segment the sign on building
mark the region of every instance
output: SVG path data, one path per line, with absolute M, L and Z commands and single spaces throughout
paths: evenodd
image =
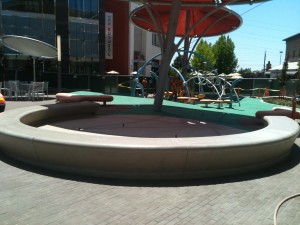
M 108 59 L 113 59 L 113 14 L 111 13 L 106 12 L 105 15 L 105 58 Z

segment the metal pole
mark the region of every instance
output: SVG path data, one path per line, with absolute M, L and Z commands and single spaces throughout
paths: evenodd
M 36 59 L 37 58 L 33 57 L 33 80 L 35 83 L 36 79 Z
M 61 36 L 59 35 L 57 35 L 57 61 L 58 77 L 58 92 L 61 92 Z

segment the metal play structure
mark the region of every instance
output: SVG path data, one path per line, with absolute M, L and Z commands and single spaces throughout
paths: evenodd
M 228 8 L 227 6 L 233 4 L 250 4 L 267 1 L 268 0 L 179 0 L 127 0 L 129 1 L 141 3 L 141 6 L 135 9 L 130 15 L 130 19 L 136 26 L 149 31 L 157 33 L 163 55 L 160 68 L 160 75 L 157 84 L 157 89 L 154 104 L 154 110 L 161 110 L 164 95 L 165 87 L 168 77 L 169 66 L 173 56 L 181 44 L 184 44 L 184 49 L 188 49 L 192 38 L 206 37 L 218 35 L 227 33 L 237 29 L 241 25 L 242 21 L 241 17 L 236 13 Z M 181 38 L 179 42 L 175 45 L 174 42 L 176 36 Z M 188 55 L 183 55 L 186 60 Z
M 213 67 L 208 60 L 207 60 L 202 56 L 196 52 L 188 51 L 189 54 L 194 56 L 205 60 L 212 70 L 210 71 L 194 71 L 190 77 L 187 80 L 180 71 L 170 65 L 170 69 L 174 70 L 181 80 L 187 96 L 192 97 L 188 88 L 189 82 L 194 81 L 198 85 L 199 89 L 199 93 L 203 91 L 203 86 L 206 86 L 210 88 L 214 94 L 218 95 L 218 99 L 222 99 L 226 93 L 226 89 L 230 89 L 229 95 L 230 101 L 230 107 L 232 108 L 233 97 L 235 96 L 240 106 L 239 97 L 235 90 L 235 85 L 242 79 L 237 79 L 230 83 L 227 79 L 222 77 L 218 75 L 217 70 L 214 70 Z M 138 87 L 141 91 L 141 96 L 144 96 L 145 91 L 143 85 L 139 82 L 141 75 L 147 66 L 151 64 L 151 61 L 160 56 L 161 53 L 155 55 L 144 63 L 142 67 L 141 66 L 135 75 L 134 73 L 134 78 L 131 84 L 131 96 L 135 96 L 136 90 Z M 157 80 L 158 78 L 157 74 L 152 71 L 149 74 Z M 184 50 L 178 50 L 178 52 L 184 52 Z
M 240 106 L 240 103 L 238 95 L 236 91 L 235 90 L 235 86 L 240 80 L 241 82 L 241 78 L 235 80 L 231 83 L 225 78 L 222 77 L 216 74 L 216 70 L 208 72 L 209 71 L 202 71 L 202 73 L 198 72 L 194 72 L 192 76 L 187 81 L 186 79 L 185 84 L 193 80 L 195 81 L 199 88 L 199 92 L 203 91 L 203 86 L 205 86 L 209 87 L 212 91 L 212 92 L 218 96 L 218 100 L 224 99 L 223 98 L 225 94 L 226 96 L 226 90 L 228 89 L 230 90 L 229 94 L 230 104 L 230 108 L 232 108 L 233 97 L 235 96 Z

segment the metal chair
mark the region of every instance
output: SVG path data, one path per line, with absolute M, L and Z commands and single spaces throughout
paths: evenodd
M 18 100 L 19 92 L 18 82 L 16 81 L 10 81 L 10 89 L 12 93 L 12 97 L 13 95 L 16 99 L 17 100 Z
M 10 86 L 11 81 L 4 81 L 2 90 L 4 91 L 7 96 L 11 99 L 12 97 L 11 84 Z
M 47 96 L 48 99 L 48 88 L 49 82 L 48 81 L 44 81 L 44 91 Z
M 41 96 L 43 97 L 43 101 L 44 99 L 44 94 L 45 96 L 44 89 L 44 82 L 32 82 L 32 84 L 29 95 L 33 102 L 34 101 L 36 97 L 37 98 Z

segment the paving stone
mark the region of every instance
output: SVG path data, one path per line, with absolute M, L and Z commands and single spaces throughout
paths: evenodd
M 142 182 L 123 182 L 111 180 L 95 179 L 90 179 L 39 170 L 7 158 L 0 154 L 0 224 L 45 225 L 78 225 L 82 224 L 113 225 L 163 225 L 167 224 L 192 225 L 269 225 L 273 223 L 273 215 L 276 205 L 286 197 L 299 192 L 300 182 L 300 137 L 295 143 L 293 158 L 277 166 L 255 173 L 225 178 L 217 178 L 194 182 L 186 181 L 179 184 L 170 181 L 167 185 L 146 185 Z M 288 202 L 280 209 L 278 219 L 281 224 L 300 224 L 300 197 Z

